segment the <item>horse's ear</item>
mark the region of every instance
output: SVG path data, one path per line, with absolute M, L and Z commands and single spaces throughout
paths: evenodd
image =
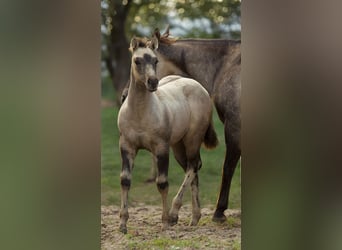
M 136 38 L 135 36 L 131 39 L 130 46 L 129 50 L 132 52 L 136 50 L 139 46 L 139 42 Z
M 160 40 L 160 36 L 161 36 L 160 32 L 158 28 L 156 28 L 153 34 L 153 37 L 155 37 L 159 40 Z
M 158 39 L 159 40 L 157 37 L 153 36 L 150 42 L 149 47 L 153 50 L 154 50 L 158 49 L 159 43 Z
M 162 36 L 164 37 L 168 37 L 169 35 L 169 31 L 170 25 L 168 24 L 165 31 Z

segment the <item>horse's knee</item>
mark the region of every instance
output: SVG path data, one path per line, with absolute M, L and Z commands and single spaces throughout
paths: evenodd
M 161 189 L 166 189 L 164 188 L 168 187 L 168 179 L 166 173 L 159 173 L 157 177 L 156 176 L 156 181 L 157 187 Z
M 159 183 L 157 181 L 157 186 L 159 191 L 161 192 L 168 188 L 169 184 L 168 181 L 166 181 Z
M 125 177 L 123 178 L 121 178 L 121 187 L 125 189 L 130 189 L 131 184 L 131 180 Z
M 156 183 L 159 191 L 161 192 L 168 188 L 169 185 L 168 182 L 167 178 L 168 172 L 169 156 L 168 151 L 167 153 L 159 154 L 156 156 L 155 160 L 158 170 L 158 174 L 156 178 Z
M 122 189 L 126 189 L 129 190 L 131 185 L 131 175 L 129 171 L 125 170 L 123 170 L 120 175 L 120 181 Z

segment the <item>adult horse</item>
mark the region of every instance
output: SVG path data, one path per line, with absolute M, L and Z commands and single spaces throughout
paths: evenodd
M 156 181 L 158 189 L 162 197 L 163 210 L 162 215 L 163 228 L 177 223 L 179 210 L 182 204 L 182 198 L 186 187 L 191 185 L 192 201 L 192 217 L 190 225 L 196 225 L 201 217 L 198 193 L 198 171 L 201 167 L 200 148 L 203 142 L 208 149 L 217 146 L 217 137 L 212 125 L 212 106 L 210 97 L 207 91 L 195 80 L 178 76 L 168 76 L 160 80 L 160 87 L 156 74 L 157 57 L 150 48 L 142 47 L 139 39 L 133 38 L 131 42 L 132 61 L 131 65 L 130 84 L 127 97 L 120 109 L 118 117 L 118 126 L 120 133 L 120 139 L 119 143 L 122 161 L 121 182 L 120 232 L 127 233 L 128 207 L 128 193 L 131 183 L 131 175 L 134 159 L 139 149 L 145 149 L 151 152 L 158 171 Z M 172 201 L 172 206 L 169 213 L 167 204 L 168 184 L 169 150 L 171 146 L 177 161 L 185 171 L 184 180 L 177 194 Z M 150 45 L 155 48 L 153 41 Z
M 159 79 L 170 74 L 174 74 L 195 79 L 208 91 L 213 101 L 220 119 L 224 125 L 226 152 L 223 168 L 220 191 L 215 212 L 213 216 L 213 221 L 221 222 L 226 220 L 224 212 L 228 207 L 229 194 L 233 175 L 241 155 L 240 130 L 241 132 L 240 105 L 241 81 L 240 77 L 241 65 L 241 53 L 240 49 L 241 41 L 228 40 L 224 39 L 175 39 L 169 37 L 169 28 L 162 36 L 157 28 L 151 40 L 158 40 L 158 45 L 154 48 L 159 61 L 157 69 L 157 76 Z

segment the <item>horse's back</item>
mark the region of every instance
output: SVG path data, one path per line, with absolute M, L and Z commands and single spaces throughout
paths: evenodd
M 207 99 L 209 98 L 210 100 L 209 94 L 201 84 L 193 79 L 179 76 L 177 75 L 170 75 L 163 78 L 159 81 L 159 90 L 163 92 L 171 95 L 175 94 L 179 96 L 183 96 L 187 99 L 191 97 Z
M 188 134 L 192 136 L 203 133 L 208 128 L 212 115 L 212 103 L 209 94 L 202 85 L 193 79 L 176 76 L 168 76 L 161 79 L 162 85 L 158 89 L 158 94 L 161 99 L 163 99 L 169 110 L 171 110 L 171 114 L 174 127 L 184 127 L 184 122 L 189 120 Z
M 169 75 L 164 77 L 159 81 L 159 86 L 162 86 L 163 85 L 177 80 L 182 78 L 184 78 L 178 75 Z

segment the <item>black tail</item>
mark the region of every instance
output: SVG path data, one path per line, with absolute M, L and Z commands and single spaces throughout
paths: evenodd
M 217 135 L 215 131 L 213 126 L 213 122 L 211 121 L 209 125 L 205 134 L 204 140 L 204 144 L 207 149 L 211 149 L 215 148 L 218 144 L 218 140 Z

